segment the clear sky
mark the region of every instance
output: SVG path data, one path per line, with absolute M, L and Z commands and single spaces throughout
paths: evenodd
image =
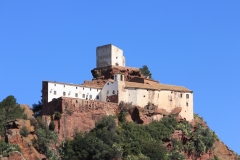
M 127 66 L 140 67 L 145 64 L 149 67 L 154 79 L 164 83 L 184 86 L 194 91 L 194 111 L 203 117 L 212 130 L 214 130 L 223 142 L 240 155 L 240 100 L 240 77 L 239 73 L 240 65 L 240 0 L 230 1 L 225 0 L 199 1 L 182 0 L 174 1 L 139 1 L 135 0 L 129 1 L 114 1 L 110 0 L 98 1 L 72 1 L 8 1 L 0 0 L 0 101 L 9 95 L 14 95 L 17 99 L 18 103 L 31 105 L 38 102 L 41 98 L 41 88 L 42 80 L 48 80 L 81 84 L 85 80 L 92 80 L 91 69 L 96 67 L 95 47 L 111 43 L 124 50 Z

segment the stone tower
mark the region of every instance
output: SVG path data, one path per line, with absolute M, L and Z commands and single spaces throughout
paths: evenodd
M 125 57 L 123 55 L 123 50 L 122 50 L 111 44 L 107 44 L 109 45 L 100 46 L 96 48 L 96 57 L 97 61 L 96 62 L 97 68 L 109 66 L 121 66 L 125 67 Z

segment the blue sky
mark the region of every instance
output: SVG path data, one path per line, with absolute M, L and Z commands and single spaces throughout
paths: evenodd
M 185 1 L 181 0 L 177 1 L 112 1 L 108 0 L 102 1 L 24 1 L 0 1 L 0 101 L 9 95 L 14 95 L 17 99 L 18 103 L 31 105 L 38 102 L 41 97 L 41 80 L 48 80 L 81 84 L 85 80 L 92 80 L 91 71 L 96 65 L 95 51 L 97 46 L 111 43 L 124 50 L 127 66 L 140 67 L 145 64 L 149 67 L 155 79 L 163 83 L 185 86 L 194 91 L 194 111 L 203 117 L 212 130 L 214 130 L 223 142 L 240 155 L 240 120 L 239 116 L 240 110 L 239 100 L 240 96 L 240 78 L 239 74 L 240 62 L 240 1 Z

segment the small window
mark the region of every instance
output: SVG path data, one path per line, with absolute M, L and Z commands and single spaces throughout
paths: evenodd
M 54 91 L 54 95 L 56 95 L 56 91 Z
M 96 96 L 96 99 L 99 99 L 99 96 Z
M 85 94 L 84 95 L 83 93 L 82 98 L 85 98 Z
M 119 80 L 123 81 L 123 75 L 121 75 L 121 79 Z
M 188 106 L 188 102 L 187 101 L 186 106 Z
M 97 90 L 98 92 L 98 89 Z
M 63 96 L 66 96 L 66 92 L 63 92 Z
M 78 97 L 78 93 L 75 93 L 75 97 Z
M 115 90 L 114 89 L 112 93 L 115 94 Z
M 83 89 L 84 91 L 84 86 Z
M 106 84 L 109 85 L 109 83 Z
M 189 94 L 186 94 L 186 98 L 189 99 Z
M 180 98 L 182 98 L 182 92 L 180 95 Z
M 91 92 L 91 87 L 90 90 Z
M 107 90 L 107 94 L 109 94 L 109 90 Z
M 116 63 L 114 64 L 117 66 L 120 64 Z
M 53 85 L 56 86 L 56 84 Z
M 115 58 L 118 59 L 118 57 Z
M 76 88 L 77 90 L 77 87 Z
M 130 94 L 129 95 L 130 97 Z
M 90 94 L 89 99 L 92 99 L 92 95 L 91 96 Z
M 115 75 L 115 81 L 117 81 L 117 75 Z
M 65 84 L 64 87 L 65 89 Z
M 145 97 L 145 96 L 146 95 L 142 96 Z

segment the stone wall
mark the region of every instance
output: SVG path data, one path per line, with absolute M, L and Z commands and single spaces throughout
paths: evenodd
M 104 102 L 100 101 L 89 100 L 85 100 L 74 98 L 68 98 L 62 97 L 57 99 L 56 99 L 45 106 L 44 105 L 43 114 L 43 120 L 49 124 L 51 120 L 52 118 L 53 120 L 54 109 L 57 109 L 54 111 L 58 111 L 62 113 L 61 115 L 61 119 L 59 120 L 54 120 L 55 127 L 55 131 L 58 132 L 58 136 L 60 141 L 61 141 L 67 138 L 73 138 L 76 131 L 81 132 L 87 132 L 94 128 L 95 127 L 95 123 L 99 120 L 104 116 L 115 115 L 117 111 L 118 107 L 117 103 Z

